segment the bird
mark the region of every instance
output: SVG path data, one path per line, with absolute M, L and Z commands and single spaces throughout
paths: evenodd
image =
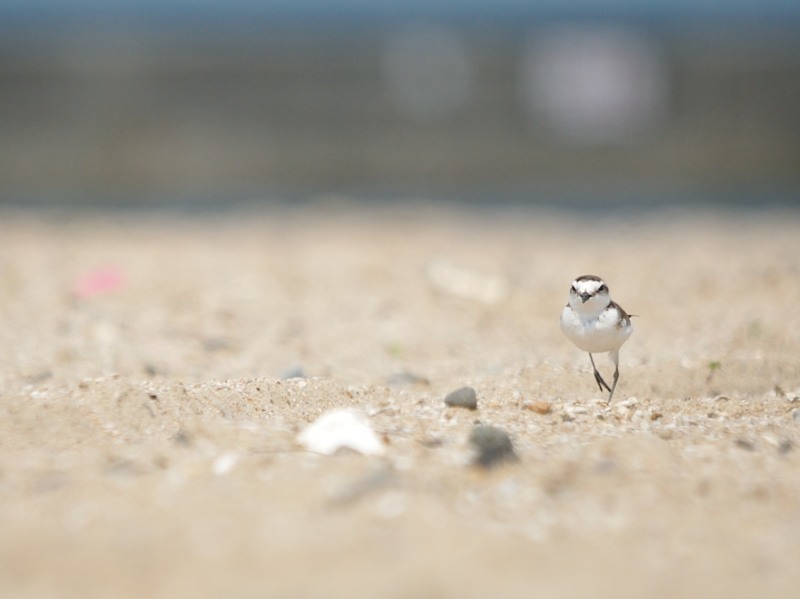
M 561 329 L 568 339 L 580 349 L 589 353 L 595 379 L 601 392 L 605 389 L 610 394 L 605 405 L 610 405 L 619 379 L 619 350 L 633 332 L 631 317 L 621 306 L 611 300 L 608 286 L 600 277 L 593 275 L 583 275 L 576 278 L 572 283 L 569 290 L 569 299 L 561 314 L 560 321 Z M 615 367 L 612 385 L 608 385 L 597 369 L 593 357 L 593 353 L 607 353 Z

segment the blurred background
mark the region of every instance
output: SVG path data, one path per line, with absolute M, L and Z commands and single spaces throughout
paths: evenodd
M 486 203 L 512 202 L 560 205 L 619 202 L 625 205 L 716 202 L 733 205 L 800 204 L 800 2 L 789 0 L 252 0 L 0 0 L 0 205 L 215 206 L 311 198 L 330 194 L 374 200 L 418 197 Z

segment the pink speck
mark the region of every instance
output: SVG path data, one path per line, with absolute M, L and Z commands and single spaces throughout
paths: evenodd
M 119 268 L 111 266 L 95 269 L 85 274 L 77 279 L 73 288 L 73 292 L 75 296 L 82 299 L 86 299 L 99 294 L 114 292 L 119 290 L 124 284 L 124 277 L 122 272 Z

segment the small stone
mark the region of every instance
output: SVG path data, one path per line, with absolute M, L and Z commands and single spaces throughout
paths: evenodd
M 735 440 L 735 445 L 740 448 L 747 451 L 755 451 L 755 446 L 751 441 L 744 439 L 740 438 Z
M 445 398 L 444 401 L 446 405 L 454 407 L 460 407 L 472 410 L 477 409 L 477 398 L 475 390 L 470 387 L 463 387 L 449 393 Z
M 377 434 L 373 430 L 365 416 L 348 409 L 334 409 L 325 413 L 302 431 L 298 437 L 298 441 L 309 451 L 326 455 L 332 455 L 344 449 L 348 449 L 366 455 L 381 455 L 385 452 L 385 448 Z
M 577 419 L 578 416 L 586 414 L 586 408 L 579 405 L 573 406 L 564 406 L 563 411 L 561 414 L 561 418 L 563 422 L 571 422 Z
M 218 352 L 227 350 L 231 349 L 231 344 L 227 339 L 220 337 L 211 337 L 203 339 L 203 347 L 205 351 L 210 352 Z
M 155 377 L 161 374 L 161 369 L 154 364 L 149 362 L 148 362 L 143 365 L 143 370 L 146 376 L 151 377 L 149 378 Z
M 792 440 L 786 439 L 780 442 L 777 447 L 779 454 L 783 455 L 791 451 L 794 446 Z
M 552 410 L 552 403 L 544 401 L 540 401 L 538 402 L 526 403 L 523 407 L 527 410 L 534 412 L 538 414 L 543 415 L 549 414 Z
M 304 370 L 302 366 L 298 364 L 290 366 L 281 373 L 280 378 L 283 380 L 298 379 L 302 379 L 306 378 Z
M 476 451 L 475 463 L 486 468 L 492 467 L 504 461 L 515 461 L 518 459 L 514 451 L 512 442 L 507 432 L 501 428 L 485 425 L 478 425 L 473 428 L 469 441 Z
M 212 471 L 216 476 L 221 476 L 229 473 L 239 461 L 239 456 L 234 452 L 229 451 L 222 454 L 215 459 L 212 465 Z
M 189 447 L 192 443 L 192 438 L 191 434 L 182 429 L 180 429 L 173 435 L 171 439 L 176 444 L 183 447 Z

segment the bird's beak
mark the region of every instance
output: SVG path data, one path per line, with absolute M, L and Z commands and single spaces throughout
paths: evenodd
M 580 297 L 582 301 L 582 303 L 585 303 L 591 296 L 589 293 L 585 292 L 580 294 Z

